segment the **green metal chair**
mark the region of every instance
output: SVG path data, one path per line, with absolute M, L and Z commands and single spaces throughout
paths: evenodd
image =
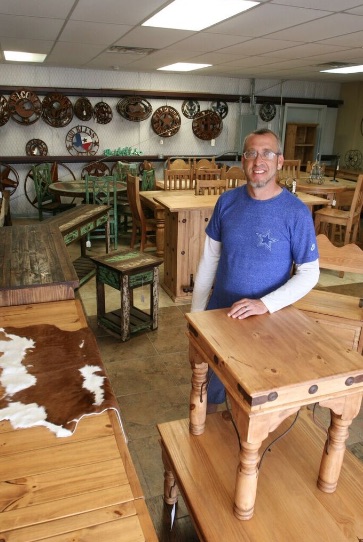
M 125 194 L 122 193 L 117 196 L 119 223 L 124 232 L 128 232 L 129 226 L 131 229 L 132 223 L 132 215 L 130 207 L 127 196 L 127 192 L 125 190 Z M 120 161 L 117 161 L 113 169 L 113 171 L 117 178 L 119 182 L 126 183 L 128 174 L 136 176 L 137 175 L 138 165 L 134 163 L 128 163 Z
M 111 208 L 109 212 L 109 235 L 116 250 L 118 247 L 118 217 L 117 194 L 117 179 L 115 175 L 102 177 L 92 176 L 86 174 L 85 178 L 86 188 L 86 203 L 90 203 L 102 205 L 109 205 Z M 107 237 L 108 233 L 102 226 L 102 228 L 93 230 L 88 239 L 101 239 Z
M 148 170 L 144 169 L 142 173 L 141 180 L 141 191 L 155 190 L 156 177 L 155 176 L 155 171 L 154 169 L 150 169 Z
M 43 212 L 47 212 L 53 215 L 69 209 L 75 207 L 76 203 L 70 203 L 62 202 L 59 195 L 52 194 L 49 190 L 49 185 L 52 183 L 51 168 L 49 163 L 34 165 L 32 168 L 33 179 L 35 188 L 36 198 L 36 203 L 38 208 L 39 220 L 43 221 Z

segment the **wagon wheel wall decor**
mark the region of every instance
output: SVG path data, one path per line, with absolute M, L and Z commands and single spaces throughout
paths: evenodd
M 75 176 L 71 169 L 63 163 L 54 162 L 51 166 L 51 174 L 52 182 L 62 181 L 69 180 L 75 180 Z M 38 209 L 38 203 L 34 185 L 33 172 L 32 167 L 27 174 L 25 178 L 24 185 L 24 192 L 27 199 L 32 206 Z
M 145 99 L 140 97 L 127 97 L 118 101 L 116 108 L 118 112 L 121 116 L 127 120 L 135 122 L 140 122 L 145 120 L 151 115 L 152 111 L 152 107 L 150 103 Z
M 39 139 L 32 139 L 27 142 L 26 147 L 26 152 L 27 156 L 46 156 L 48 152 L 48 148 L 45 142 Z
M 93 115 L 93 108 L 91 103 L 88 98 L 79 98 L 76 102 L 74 106 L 74 112 L 77 118 L 83 121 L 87 121 L 91 119 Z
M 354 149 L 346 152 L 345 157 L 345 162 L 348 168 L 359 169 L 361 165 L 362 161 L 362 152 L 356 149 Z
M 2 126 L 6 124 L 9 120 L 10 119 L 10 115 L 8 103 L 7 99 L 2 95 L 0 97 L 0 126 Z
M 43 120 L 51 126 L 54 127 L 63 127 L 69 124 L 73 117 L 73 107 L 71 102 L 67 97 L 60 93 L 52 93 L 45 96 L 42 103 L 43 109 Z
M 19 124 L 30 125 L 36 122 L 42 114 L 42 104 L 37 95 L 32 91 L 25 89 L 20 90 L 12 93 L 9 98 L 8 104 L 9 112 L 13 120 Z
M 82 169 L 81 174 L 81 178 L 85 180 L 86 174 L 87 174 L 91 176 L 98 176 L 96 177 L 106 176 L 110 175 L 110 170 L 108 166 L 103 162 L 95 162 L 89 164 Z
M 113 114 L 110 106 L 105 102 L 102 101 L 97 103 L 94 107 L 93 112 L 93 116 L 97 123 L 102 124 L 107 124 L 112 121 L 113 115 Z
M 1 191 L 5 190 L 9 191 L 11 196 L 15 192 L 19 184 L 19 176 L 17 171 L 13 167 L 9 165 L 4 163 L 0 163 L 0 189 Z
M 179 114 L 177 110 L 172 107 L 168 106 L 162 106 L 155 111 L 152 116 L 151 121 L 151 125 L 154 132 L 161 137 L 164 138 L 170 137 L 174 135 L 179 131 L 181 123 L 181 119 Z
M 219 114 L 211 110 L 206 110 L 199 112 L 195 117 L 192 122 L 192 128 L 194 135 L 200 139 L 205 140 L 209 140 L 214 139 L 219 136 L 222 131 L 223 127 L 223 123 L 221 118 Z

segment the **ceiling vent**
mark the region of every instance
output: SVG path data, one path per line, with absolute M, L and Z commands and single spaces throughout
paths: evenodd
M 136 47 L 118 46 L 114 45 L 116 46 L 110 46 L 107 51 L 107 52 L 123 54 L 135 54 L 140 56 L 144 56 L 149 54 L 157 50 L 158 49 L 148 48 Z
M 322 68 L 332 69 L 335 68 L 341 68 L 350 67 L 355 64 L 345 62 L 333 61 L 325 63 L 319 64 L 318 63 L 317 67 Z

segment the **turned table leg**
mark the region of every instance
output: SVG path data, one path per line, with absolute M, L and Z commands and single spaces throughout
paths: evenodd
M 237 472 L 234 509 L 234 515 L 241 520 L 247 520 L 251 519 L 253 515 L 257 489 L 258 473 L 259 449 L 262 443 L 253 443 L 241 442 L 240 460 Z
M 207 380 L 208 364 L 204 362 L 196 349 L 190 343 L 189 350 L 189 358 L 192 369 L 192 386 L 190 396 L 190 424 L 189 428 L 192 435 L 199 435 L 203 433 L 205 428 L 207 405 Z
M 164 448 L 163 443 L 161 443 L 162 449 L 162 459 L 164 467 L 164 502 L 167 504 L 175 504 L 178 500 L 178 489 L 174 475 L 171 469 L 170 463 L 168 457 Z

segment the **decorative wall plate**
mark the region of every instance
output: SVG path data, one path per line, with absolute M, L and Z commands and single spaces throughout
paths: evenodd
M 97 123 L 102 124 L 107 124 L 112 121 L 113 115 L 111 108 L 106 102 L 102 101 L 97 103 L 94 107 L 93 112 L 94 119 L 95 119 Z
M 39 139 L 32 139 L 27 142 L 26 147 L 26 154 L 29 156 L 46 156 L 48 152 L 48 148 L 45 142 Z
M 216 101 L 212 102 L 210 108 L 215 112 L 219 114 L 222 119 L 223 119 L 227 116 L 228 112 L 228 106 L 226 102 L 218 100 L 219 101 Z
M 53 127 L 63 127 L 69 124 L 73 117 L 73 107 L 71 102 L 67 97 L 60 93 L 50 93 L 44 97 L 42 104 L 43 108 L 43 120 Z
M 126 97 L 118 102 L 116 108 L 119 114 L 124 118 L 130 121 L 136 122 L 140 122 L 147 119 L 151 115 L 152 111 L 152 106 L 147 100 L 140 97 Z
M 72 155 L 94 155 L 97 153 L 99 146 L 99 140 L 97 134 L 90 128 L 86 126 L 79 125 L 74 127 L 67 133 L 66 140 L 66 147 L 68 151 Z
M 77 118 L 83 121 L 87 121 L 91 119 L 93 114 L 93 108 L 91 103 L 89 99 L 85 97 L 84 97 L 77 99 L 77 100 L 74 106 L 74 112 Z
M 2 94 L 0 97 L 0 126 L 1 126 L 5 125 L 8 121 L 10 117 L 10 114 L 7 100 Z
M 168 106 L 162 106 L 155 111 L 152 116 L 151 121 L 151 125 L 154 132 L 158 135 L 163 138 L 170 137 L 174 135 L 179 131 L 181 123 L 181 118 L 177 110 L 172 107 Z
M 223 123 L 221 118 L 219 114 L 211 110 L 204 110 L 197 114 L 194 118 L 192 124 L 192 128 L 193 132 L 199 139 L 206 140 L 210 140 L 215 138 L 219 136 L 223 128 Z
M 200 112 L 200 106 L 198 101 L 194 100 L 185 100 L 182 105 L 181 109 L 184 116 L 189 119 L 193 119 L 196 114 Z
M 261 119 L 265 122 L 269 122 L 275 117 L 276 113 L 276 108 L 274 104 L 270 103 L 266 103 L 262 104 L 259 111 L 259 115 Z
M 24 88 L 11 94 L 8 101 L 9 112 L 14 121 L 20 124 L 30 125 L 36 122 L 42 114 L 42 104 L 36 94 L 29 90 Z

